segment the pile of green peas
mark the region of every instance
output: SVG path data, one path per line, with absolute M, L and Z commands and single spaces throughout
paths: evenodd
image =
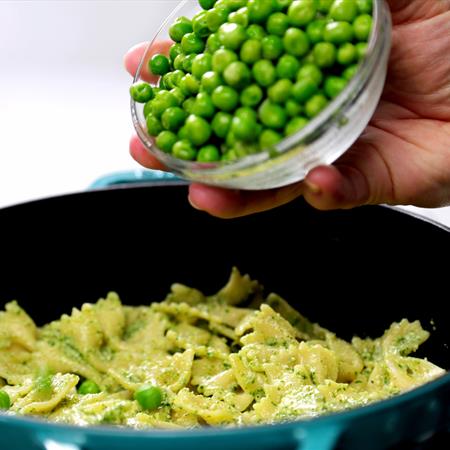
M 344 88 L 356 72 L 359 63 L 365 56 L 372 26 L 372 0 L 198 0 L 203 10 L 191 19 L 180 17 L 170 26 L 169 35 L 174 42 L 168 56 L 155 54 L 149 62 L 149 70 L 160 78 L 158 88 L 143 82 L 136 82 L 130 89 L 131 96 L 137 102 L 143 103 L 148 133 L 153 136 L 159 149 L 179 159 L 203 162 L 229 161 L 271 148 L 284 138 L 298 131 L 323 110 Z

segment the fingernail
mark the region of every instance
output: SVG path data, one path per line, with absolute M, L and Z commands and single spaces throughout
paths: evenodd
M 197 210 L 202 211 L 202 210 L 199 206 L 198 207 L 192 199 L 191 196 L 188 196 L 188 200 L 190 204 L 193 208 Z
M 321 193 L 321 190 L 319 186 L 309 181 L 304 181 L 304 183 L 306 187 L 311 193 L 316 194 L 316 195 Z

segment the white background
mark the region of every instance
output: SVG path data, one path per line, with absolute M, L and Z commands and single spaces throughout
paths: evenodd
M 127 49 L 136 43 L 150 39 L 162 21 L 175 6 L 179 0 L 28 0 L 0 0 L 0 207 L 18 202 L 50 195 L 83 190 L 98 177 L 114 171 L 140 169 L 128 154 L 128 140 L 132 130 L 128 92 L 130 79 L 123 69 L 122 58 Z M 419 210 L 424 214 L 450 225 L 450 208 L 436 210 Z

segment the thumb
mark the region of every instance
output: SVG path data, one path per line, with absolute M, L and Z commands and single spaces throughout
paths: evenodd
M 307 202 L 316 209 L 322 210 L 347 209 L 367 203 L 370 196 L 368 183 L 365 178 L 360 172 L 349 166 L 319 166 L 311 171 L 307 176 L 304 182 L 304 196 Z

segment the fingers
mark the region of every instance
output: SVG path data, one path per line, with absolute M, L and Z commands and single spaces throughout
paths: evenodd
M 146 52 L 149 42 L 143 42 L 132 47 L 126 54 L 124 58 L 124 65 L 127 71 L 134 77 L 137 71 L 142 59 L 145 53 L 145 59 L 142 68 L 140 76 L 142 80 L 154 83 L 156 82 L 158 78 L 151 74 L 148 68 L 148 62 L 152 56 L 159 53 L 163 54 L 167 54 L 173 42 L 169 41 L 159 41 L 153 43 L 150 49 Z
M 370 125 L 356 143 L 340 158 L 331 166 L 320 166 L 310 171 L 304 181 L 305 187 L 304 197 L 309 204 L 320 210 L 345 209 L 368 204 L 392 203 L 396 201 L 395 182 L 392 170 L 393 165 L 388 160 L 387 156 L 383 153 L 383 149 L 399 148 L 388 134 L 371 126 Z M 400 168 L 402 161 L 398 161 Z
M 303 190 L 302 183 L 298 183 L 288 186 L 282 188 L 262 191 L 244 191 L 232 190 L 193 183 L 190 187 L 189 192 L 189 201 L 194 208 L 205 211 L 214 216 L 222 218 L 234 218 L 264 211 L 280 206 L 289 202 L 301 195 Z
M 131 155 L 137 162 L 145 167 L 152 169 L 161 170 L 166 170 L 163 164 L 152 155 L 149 152 L 144 146 L 137 136 L 134 134 L 130 140 L 129 146 L 129 150 Z

